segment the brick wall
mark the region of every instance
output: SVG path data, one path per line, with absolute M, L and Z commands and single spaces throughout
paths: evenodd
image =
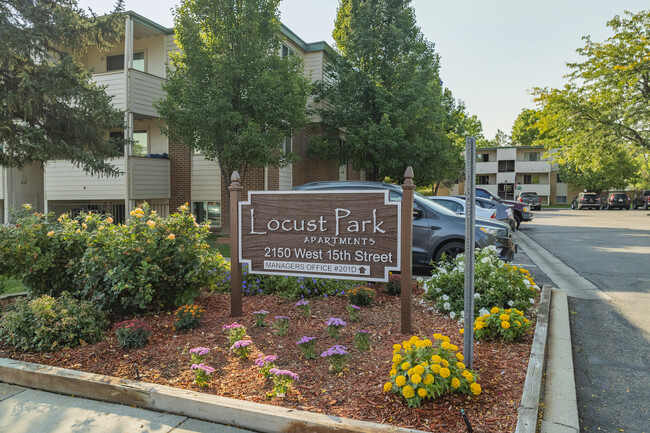
M 178 207 L 187 203 L 191 203 L 191 150 L 180 143 L 169 141 L 170 174 L 170 191 L 169 210 L 171 214 L 176 211 Z
M 338 161 L 332 160 L 312 159 L 308 158 L 309 138 L 312 136 L 321 136 L 328 135 L 338 140 L 338 131 L 327 130 L 322 124 L 316 123 L 311 123 L 305 128 L 298 132 L 293 138 L 293 150 L 301 160 L 293 164 L 293 186 L 297 186 L 309 182 L 321 180 L 339 180 L 339 170 Z

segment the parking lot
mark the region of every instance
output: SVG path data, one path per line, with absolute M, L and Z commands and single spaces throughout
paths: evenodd
M 572 343 L 581 431 L 608 431 L 646 432 L 650 415 L 647 402 L 650 398 L 650 317 L 647 313 L 650 307 L 650 212 L 642 210 L 591 210 L 545 209 L 535 213 L 534 221 L 521 225 L 522 232 L 600 289 L 604 295 L 602 299 L 582 298 L 578 295 L 569 298 Z

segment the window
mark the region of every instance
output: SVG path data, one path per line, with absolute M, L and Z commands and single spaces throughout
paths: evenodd
M 561 178 L 560 173 L 557 173 L 557 179 L 556 177 L 557 183 L 563 183 L 563 180 Z
M 487 175 L 477 175 L 476 178 L 476 184 L 479 185 L 489 185 L 489 176 Z
M 111 141 L 121 139 L 125 138 L 124 137 L 124 131 L 120 130 L 121 131 L 117 131 L 109 132 L 109 137 Z M 115 143 L 114 146 L 115 146 L 115 150 L 117 154 L 122 155 L 124 154 L 124 148 L 121 144 Z
M 541 161 L 541 154 L 538 152 L 526 152 L 525 154 L 524 152 L 524 156 L 523 160 L 526 161 L 532 161 L 530 162 L 537 161 Z
M 292 56 L 295 54 L 294 50 L 288 47 L 287 45 L 283 44 L 281 46 L 281 58 L 284 59 L 288 57 Z
M 140 131 L 134 131 L 133 136 L 133 155 L 138 156 L 144 156 L 148 154 L 148 136 L 146 130 L 142 130 Z
M 503 160 L 498 162 L 498 171 L 501 172 L 514 172 L 515 170 L 515 161 L 513 160 Z
M 196 217 L 196 221 L 200 223 L 207 221 L 209 221 L 211 227 L 215 227 L 217 228 L 221 227 L 221 206 L 219 201 L 206 201 L 202 202 L 193 202 L 193 213 Z
M 478 153 L 476 157 L 476 162 L 489 162 L 489 154 L 487 153 Z
M 527 174 L 529 175 L 524 175 L 524 184 L 539 184 L 539 174 Z
M 567 203 L 567 196 L 556 196 L 556 201 L 558 204 L 563 203 Z
M 124 54 L 118 54 L 120 55 L 107 56 L 107 71 L 124 70 Z M 135 52 L 133 55 L 133 69 L 145 72 L 144 71 L 144 52 Z

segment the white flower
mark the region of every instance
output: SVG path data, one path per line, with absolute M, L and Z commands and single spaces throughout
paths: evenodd
M 464 318 L 464 310 L 461 310 L 460 315 L 460 316 Z
M 446 269 L 442 268 L 439 269 L 439 274 L 443 275 L 448 273 L 447 272 Z
M 443 304 L 443 308 L 446 310 L 450 310 L 450 303 L 448 302 L 446 302 Z
M 474 296 L 475 299 L 480 299 L 481 297 L 480 293 L 475 293 Z
M 524 279 L 523 282 L 526 287 L 530 287 L 531 283 L 528 281 L 530 280 Z
M 479 315 L 482 316 L 487 315 L 485 314 L 490 314 L 490 312 L 484 307 L 479 310 Z
M 530 303 L 533 304 L 534 304 L 535 300 L 533 298 L 529 298 Z
M 447 301 L 450 299 L 448 295 L 444 294 L 446 295 L 442 295 L 442 300 Z
M 456 313 L 453 311 L 452 310 L 449 314 L 449 316 L 452 320 L 453 319 L 456 317 Z
M 536 285 L 533 285 L 533 289 L 534 289 L 538 291 L 540 290 L 538 289 L 540 289 L 538 285 L 534 284 Z
M 512 307 L 514 305 L 514 301 L 513 300 L 509 300 L 507 304 L 508 304 L 508 306 Z
M 480 262 L 486 264 L 490 262 L 490 259 L 487 257 L 485 257 L 481 259 Z
M 416 280 L 419 286 L 420 285 L 424 283 L 424 279 L 422 277 L 418 277 Z
M 441 288 L 440 287 L 436 287 L 435 289 L 437 293 L 440 293 L 441 292 Z

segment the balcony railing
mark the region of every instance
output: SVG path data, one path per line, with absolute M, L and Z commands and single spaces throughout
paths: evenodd
M 129 68 L 129 79 L 128 77 L 129 92 L 127 92 L 127 83 L 125 78 L 124 71 L 115 71 L 93 75 L 93 79 L 97 84 L 106 86 L 106 93 L 113 97 L 112 104 L 117 108 L 123 110 L 128 110 L 136 114 L 140 114 L 153 117 L 157 117 L 157 113 L 153 106 L 153 102 L 164 97 L 165 93 L 162 88 L 162 83 L 166 80 L 161 77 Z

